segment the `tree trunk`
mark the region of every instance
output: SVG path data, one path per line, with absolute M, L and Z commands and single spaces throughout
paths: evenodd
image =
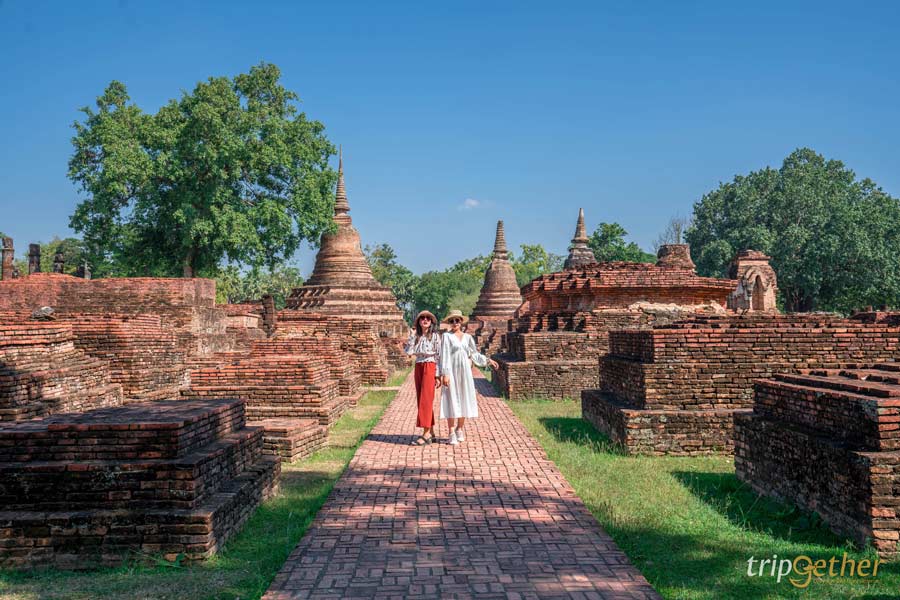
M 194 263 L 195 249 L 191 248 L 186 255 L 183 260 L 183 278 L 193 278 L 195 273 L 194 267 Z

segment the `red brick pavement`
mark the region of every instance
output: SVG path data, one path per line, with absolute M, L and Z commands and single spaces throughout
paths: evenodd
M 446 422 L 441 423 L 439 432 L 445 442 L 417 448 L 409 445 L 414 437 L 415 393 L 410 376 L 368 439 L 364 442 L 306 534 L 274 580 L 263 600 L 347 598 L 642 598 L 660 597 L 597 523 L 544 451 L 483 378 L 476 379 L 481 417 L 466 424 L 467 440 L 458 446 L 446 445 Z

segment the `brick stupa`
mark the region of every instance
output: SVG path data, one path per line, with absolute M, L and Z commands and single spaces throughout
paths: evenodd
M 564 270 L 578 269 L 583 266 L 597 262 L 595 257 L 588 243 L 589 241 L 586 231 L 583 208 L 580 208 L 576 227 L 575 235 L 572 240 L 568 256 L 564 263 Z
M 339 174 L 334 211 L 334 220 L 337 228 L 334 233 L 325 233 L 322 238 L 313 273 L 304 286 L 294 289 L 287 302 L 287 308 L 326 314 L 335 314 L 366 319 L 376 324 L 380 334 L 392 337 L 405 335 L 408 328 L 391 290 L 375 279 L 363 253 L 358 231 L 353 227 L 345 187 L 341 156 L 339 164 Z
M 516 280 L 516 276 L 508 258 L 503 221 L 498 221 L 492 259 L 485 275 L 483 286 L 469 322 L 468 329 L 475 338 L 476 344 L 482 352 L 493 353 L 501 349 L 502 334 L 508 330 L 508 321 L 522 302 L 522 297 Z

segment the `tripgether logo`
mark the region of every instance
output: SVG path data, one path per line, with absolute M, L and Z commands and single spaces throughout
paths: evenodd
M 880 560 L 876 558 L 873 562 L 867 559 L 855 560 L 848 558 L 846 551 L 841 558 L 834 556 L 827 560 L 823 559 L 815 560 L 802 554 L 792 559 L 786 558 L 778 559 L 778 555 L 773 555 L 771 559 L 757 559 L 753 556 L 747 560 L 747 576 L 767 576 L 776 578 L 776 583 L 780 583 L 785 576 L 794 587 L 805 588 L 811 583 L 813 577 L 876 577 Z

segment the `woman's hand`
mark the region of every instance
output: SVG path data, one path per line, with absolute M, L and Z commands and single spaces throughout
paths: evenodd
M 494 360 L 493 359 L 489 359 L 489 364 L 494 370 L 498 369 L 499 367 L 498 363 Z
M 450 381 L 449 376 L 443 375 L 440 379 L 442 384 L 446 386 L 450 386 Z
M 441 379 L 440 377 L 436 377 L 435 380 L 435 389 L 437 389 L 441 387 L 442 383 L 441 384 Z

